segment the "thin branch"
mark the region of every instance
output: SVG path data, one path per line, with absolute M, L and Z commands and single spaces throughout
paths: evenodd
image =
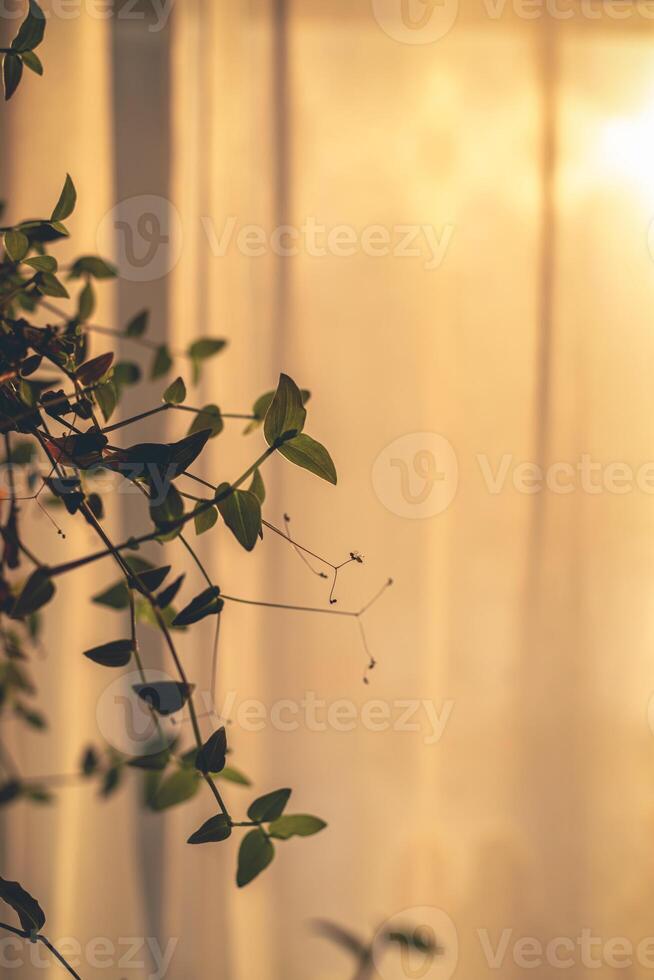
M 29 931 L 18 928 L 0 921 L 0 929 L 3 929 L 10 933 L 28 941 L 38 941 L 44 944 L 60 963 L 68 972 L 72 976 L 78 980 L 82 980 L 79 975 L 50 941 L 43 934 L 39 933 L 33 938 Z

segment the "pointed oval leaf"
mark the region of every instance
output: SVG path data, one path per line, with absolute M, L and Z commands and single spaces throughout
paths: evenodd
M 19 52 L 30 52 L 42 42 L 44 36 L 46 21 L 45 15 L 36 0 L 29 0 L 28 12 L 11 44 L 12 49 Z
M 164 375 L 169 371 L 172 366 L 172 358 L 168 346 L 164 344 L 159 346 L 156 351 L 151 370 L 151 380 L 155 380 Z
M 74 210 L 77 198 L 76 190 L 73 182 L 69 174 L 67 174 L 59 199 L 52 213 L 51 218 L 51 222 L 59 222 L 65 220 Z
M 274 791 L 256 799 L 248 809 L 248 815 L 251 820 L 258 822 L 276 821 L 281 815 L 291 795 L 292 790 L 287 788 Z
M 220 613 L 224 605 L 224 601 L 220 598 L 220 588 L 215 586 L 206 589 L 192 600 L 175 618 L 172 625 L 176 627 L 194 624 L 209 615 Z
M 337 482 L 337 473 L 333 462 L 326 448 L 306 434 L 302 433 L 280 446 L 279 451 L 284 457 L 294 464 L 306 469 L 335 486 Z
M 306 419 L 306 411 L 304 407 L 301 391 L 290 377 L 281 373 L 277 389 L 265 416 L 264 425 L 264 435 L 269 445 L 278 444 L 301 433 Z
M 29 578 L 17 599 L 11 612 L 11 618 L 20 619 L 32 614 L 49 602 L 55 592 L 55 586 L 45 570 L 37 569 Z
M 227 746 L 226 731 L 223 725 L 215 732 L 214 732 L 197 753 L 195 759 L 195 766 L 201 773 L 219 773 L 224 769 L 226 761 Z
M 152 810 L 161 811 L 183 802 L 193 797 L 198 791 L 200 784 L 200 775 L 189 768 L 181 768 L 163 780 L 154 794 L 150 803 Z
M 156 599 L 157 606 L 161 609 L 166 609 L 174 600 L 185 578 L 185 574 L 183 572 L 179 577 L 160 592 Z
M 192 693 L 194 686 L 180 682 L 165 681 L 134 685 L 133 689 L 139 698 L 147 703 L 160 715 L 167 716 L 180 711 L 185 705 Z
M 126 666 L 129 662 L 134 648 L 132 639 L 125 639 L 106 643 L 88 650 L 84 652 L 84 656 L 96 663 L 106 667 L 117 668 Z
M 189 837 L 187 843 L 194 845 L 206 843 L 219 842 L 228 839 L 232 832 L 232 827 L 229 818 L 222 814 L 218 814 L 209 819 L 196 831 Z
M 272 843 L 261 829 L 255 829 L 246 834 L 240 846 L 238 858 L 237 882 L 238 887 L 243 887 L 249 883 L 270 865 L 274 857 L 274 847 Z
M 137 338 L 142 336 L 146 333 L 149 319 L 149 310 L 144 310 L 134 316 L 128 323 L 125 330 L 126 337 Z
M 68 278 L 79 278 L 82 276 L 90 276 L 96 279 L 104 279 L 115 278 L 118 273 L 117 267 L 111 263 L 98 256 L 89 255 L 78 258 L 71 267 Z
M 196 508 L 197 513 L 194 519 L 194 525 L 197 536 L 204 533 L 212 528 L 215 524 L 218 518 L 218 512 L 216 507 L 207 507 L 199 503 Z
M 218 488 L 216 492 L 216 502 L 221 515 L 226 524 L 240 543 L 246 550 L 251 551 L 255 546 L 261 527 L 261 504 L 253 492 L 237 489 L 232 491 L 229 484 L 223 483 Z
M 38 932 L 45 925 L 46 917 L 38 902 L 17 882 L 4 879 L 0 877 L 0 898 L 14 909 L 18 916 L 22 928 L 32 936 Z
M 304 837 L 311 836 L 321 831 L 327 826 L 326 822 L 312 815 L 301 814 L 297 815 L 285 815 L 270 823 L 268 831 L 271 836 L 282 840 L 286 840 L 296 836 Z
M 23 63 L 19 55 L 14 53 L 8 53 L 4 56 L 3 65 L 3 77 L 5 101 L 9 100 L 15 92 L 21 80 L 23 72 Z
M 163 394 L 163 401 L 168 404 L 176 405 L 181 404 L 185 401 L 187 395 L 185 383 L 181 377 L 179 377 L 167 387 Z
M 14 262 L 20 262 L 26 255 L 29 249 L 29 240 L 26 235 L 15 229 L 6 232 L 4 236 L 4 243 L 5 249 L 10 259 Z
M 224 429 L 224 424 L 219 407 L 213 404 L 205 405 L 200 412 L 198 412 L 189 429 L 189 435 L 209 428 L 212 438 L 216 436 Z
M 90 385 L 100 380 L 107 373 L 111 366 L 114 358 L 113 352 L 109 352 L 91 359 L 87 361 L 79 367 L 75 373 L 76 379 L 83 385 Z

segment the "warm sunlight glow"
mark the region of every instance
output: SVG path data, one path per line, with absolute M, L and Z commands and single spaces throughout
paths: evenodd
M 654 205 L 654 93 L 652 93 L 643 110 L 634 115 L 609 118 L 602 124 L 599 136 L 598 157 L 598 169 L 607 176 L 621 183 L 632 183 L 634 190 L 646 196 L 647 200 Z

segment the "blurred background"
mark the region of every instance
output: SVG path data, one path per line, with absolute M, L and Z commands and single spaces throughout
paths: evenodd
M 654 736 L 651 728 L 654 445 L 651 398 L 654 363 L 654 8 L 646 2 L 475 0 L 184 0 L 124 2 L 50 1 L 42 81 L 31 75 L 2 117 L 2 185 L 10 220 L 49 213 L 68 170 L 79 189 L 69 254 L 100 252 L 119 264 L 120 278 L 102 290 L 96 321 L 118 327 L 147 306 L 154 338 L 178 348 L 207 333 L 230 338 L 227 352 L 210 362 L 192 402 L 244 413 L 284 370 L 311 393 L 308 430 L 330 448 L 340 476 L 336 489 L 276 459 L 267 464 L 265 517 L 279 525 L 286 511 L 299 541 L 336 564 L 356 548 L 366 559 L 341 571 L 337 609 L 359 609 L 391 575 L 396 583 L 365 617 L 366 633 L 377 667 L 362 684 L 367 661 L 354 620 L 232 605 L 223 615 L 217 706 L 229 716 L 234 759 L 261 792 L 293 785 L 295 811 L 319 814 L 330 828 L 313 839 L 288 843 L 268 872 L 242 892 L 233 883 L 236 844 L 189 849 L 184 840 L 209 814 L 205 796 L 162 816 L 143 813 L 137 778 L 105 804 L 85 785 L 66 788 L 55 807 L 16 806 L 2 819 L 3 876 L 20 879 L 42 901 L 53 940 L 140 937 L 178 941 L 166 972 L 145 952 L 100 967 L 79 959 L 81 976 L 322 980 L 353 977 L 354 960 L 310 929 L 315 918 L 334 920 L 369 938 L 388 919 L 431 925 L 446 949 L 443 957 L 416 967 L 392 953 L 376 966 L 381 979 L 539 975 L 643 978 L 654 968 Z M 27 773 L 73 772 L 85 744 L 107 736 L 97 725 L 106 676 L 79 655 L 121 616 L 85 601 L 117 576 L 101 562 L 62 580 L 35 673 L 52 725 L 48 736 L 5 733 Z M 198 550 L 225 592 L 265 601 L 326 605 L 329 586 L 272 534 L 248 556 L 223 529 L 198 539 Z M 206 454 L 204 475 L 215 482 L 235 476 L 261 451 L 261 433 L 246 437 L 233 421 Z M 31 531 L 51 561 L 91 549 L 91 535 L 68 521 L 64 542 L 37 511 Z M 209 683 L 211 631 L 203 625 L 181 643 L 188 671 Z M 119 496 L 108 505 L 111 531 L 121 537 L 141 525 L 140 503 Z M 128 431 L 131 441 L 184 434 L 188 420 L 167 416 Z M 120 408 L 130 413 L 157 403 L 165 383 L 154 382 Z M 292 731 L 272 718 L 282 701 L 298 708 Z M 151 666 L 166 664 L 155 635 L 143 640 Z M 264 708 L 263 724 L 247 722 L 243 706 L 252 699 Z M 229 786 L 232 807 L 245 809 L 252 793 Z M 6 0 L 4 17 L 23 12 Z M 19 975 L 44 976 L 34 964 Z

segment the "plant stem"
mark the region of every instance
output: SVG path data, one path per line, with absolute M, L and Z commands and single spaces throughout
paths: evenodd
M 39 941 L 45 945 L 48 949 L 68 972 L 72 976 L 78 980 L 82 980 L 79 975 L 50 941 L 42 934 L 38 933 L 33 940 L 30 933 L 26 930 L 20 929 L 0 921 L 0 928 L 5 930 L 12 934 L 29 941 Z

